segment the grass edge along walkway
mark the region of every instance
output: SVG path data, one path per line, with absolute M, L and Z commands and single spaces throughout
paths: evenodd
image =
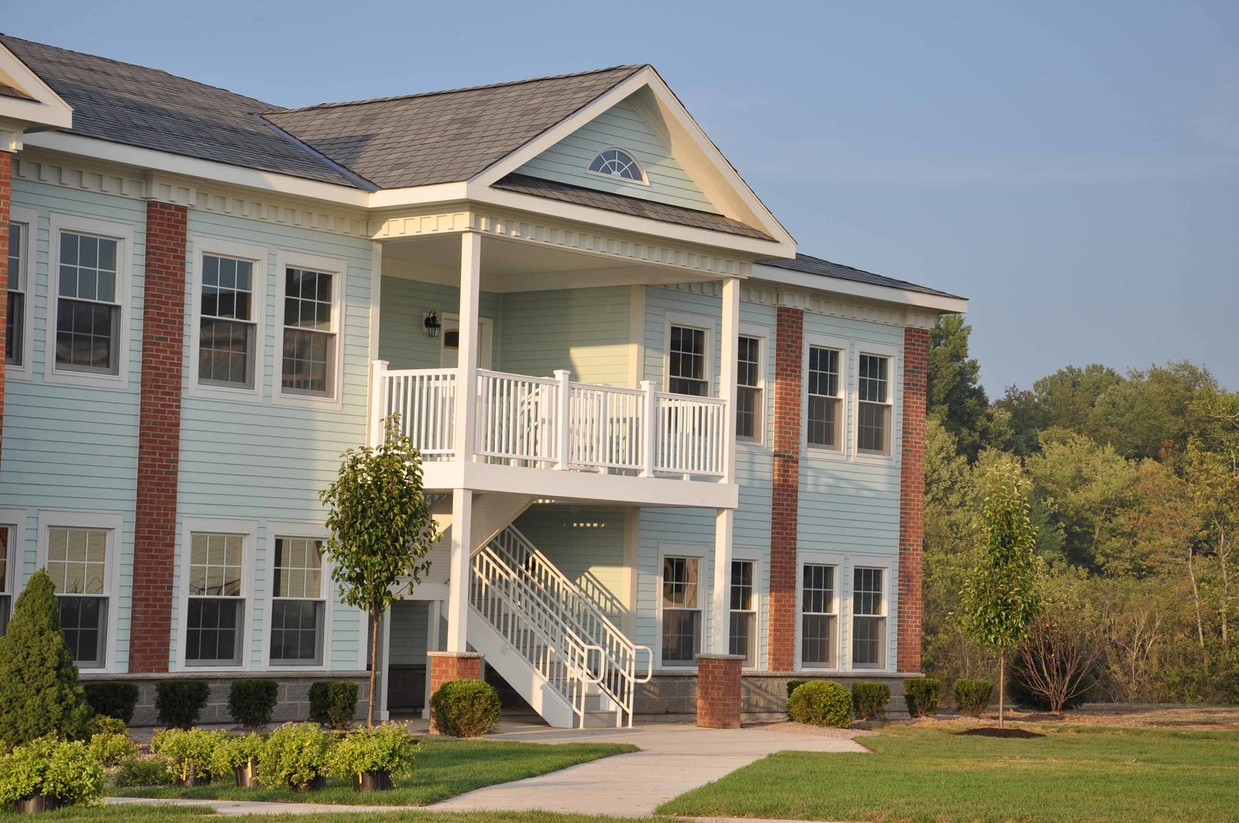
M 1060 823 L 1064 821 L 1134 821 L 1239 820 L 1239 731 L 1196 732 L 1092 727 L 1035 727 L 1047 736 L 1034 739 L 1001 739 L 953 734 L 967 727 L 955 724 L 920 723 L 886 727 L 863 742 L 875 753 L 864 755 L 779 752 L 661 805 L 656 813 L 680 816 L 797 819 L 911 821 L 915 823 L 1022 821 L 1026 823 Z
M 396 779 L 396 787 L 390 791 L 359 793 L 352 790 L 350 781 L 344 778 L 329 778 L 327 788 L 311 792 L 297 792 L 285 789 L 243 788 L 235 786 L 230 776 L 203 786 L 190 788 L 170 786 L 108 788 L 107 795 L 121 797 L 225 801 L 280 802 L 347 805 L 390 806 L 424 806 L 484 787 L 546 774 L 606 757 L 639 751 L 635 745 L 609 743 L 573 743 L 543 744 L 526 742 L 424 738 L 413 771 L 405 777 Z

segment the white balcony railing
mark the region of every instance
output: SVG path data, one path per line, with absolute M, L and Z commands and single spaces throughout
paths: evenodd
M 538 468 L 632 474 L 723 477 L 728 433 L 725 401 L 717 398 L 692 397 L 655 391 L 651 382 L 643 381 L 641 390 L 571 382 L 568 371 L 558 371 L 553 379 L 478 370 L 475 460 Z M 378 419 L 394 414 L 400 415 L 400 427 L 429 460 L 459 460 L 455 450 L 456 371 L 451 369 L 421 370 L 389 370 L 382 361 L 375 361 L 373 379 L 375 398 L 372 431 L 379 435 Z

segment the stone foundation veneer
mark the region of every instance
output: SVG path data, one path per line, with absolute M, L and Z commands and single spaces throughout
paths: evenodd
M 440 686 L 449 681 L 464 679 L 482 680 L 482 665 L 483 655 L 479 653 L 432 651 L 428 653 L 430 672 L 430 688 L 428 697 L 433 696 Z M 434 725 L 432 714 L 430 728 L 431 735 L 440 734 Z
M 696 725 L 705 728 L 735 729 L 740 727 L 741 715 L 741 674 L 744 657 L 737 655 L 724 655 L 707 654 L 696 657 L 698 665 L 696 705 Z

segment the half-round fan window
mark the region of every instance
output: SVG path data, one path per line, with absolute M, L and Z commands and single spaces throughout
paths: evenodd
M 644 183 L 644 174 L 636 160 L 628 153 L 620 149 L 611 148 L 603 151 L 595 157 L 589 166 L 589 170 L 598 173 L 612 175 L 625 179 Z

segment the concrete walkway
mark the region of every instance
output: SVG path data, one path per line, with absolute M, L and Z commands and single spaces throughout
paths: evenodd
M 649 816 L 661 804 L 779 750 L 837 753 L 868 751 L 851 739 L 809 733 L 803 734 L 763 727 L 728 730 L 700 729 L 692 725 L 648 723 L 631 729 L 558 730 L 542 725 L 505 722 L 489 739 L 538 743 L 613 742 L 634 744 L 642 751 L 606 758 L 537 777 L 484 788 L 420 809 L 428 811 L 542 811 L 623 817 Z M 109 798 L 108 803 L 211 806 L 221 815 L 399 811 L 410 807 L 376 806 L 343 806 L 326 804 L 241 801 L 160 800 L 133 798 Z

